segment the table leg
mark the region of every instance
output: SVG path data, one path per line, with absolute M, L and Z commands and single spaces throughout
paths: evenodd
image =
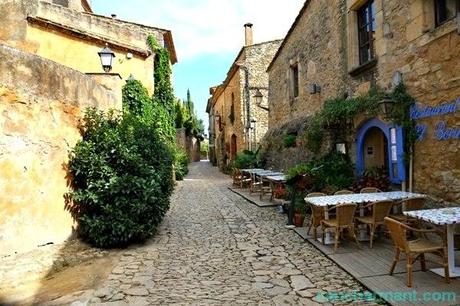
M 460 277 L 460 267 L 456 266 L 455 265 L 455 259 L 454 238 L 454 225 L 448 225 L 447 228 L 447 242 L 448 256 L 449 274 L 451 278 L 456 278 Z M 443 277 L 444 277 L 444 270 L 443 268 L 439 268 L 437 269 L 432 269 L 431 271 Z
M 369 235 L 367 232 L 367 227 L 365 224 L 361 224 L 358 226 L 359 230 L 358 240 L 361 242 L 369 241 L 370 239 Z M 363 205 L 360 205 L 360 209 L 359 211 L 360 217 L 364 217 L 365 215 L 365 210 Z
M 332 245 L 334 244 L 334 240 L 330 232 L 326 229 L 325 230 L 325 239 L 324 244 L 327 245 Z M 327 206 L 325 206 L 325 220 L 329 220 L 329 207 Z M 322 243 L 322 237 L 318 237 L 317 240 Z

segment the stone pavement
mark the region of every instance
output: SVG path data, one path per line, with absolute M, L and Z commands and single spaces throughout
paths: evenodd
M 284 228 L 285 217 L 277 213 L 275 208 L 261 208 L 249 203 L 229 190 L 230 180 L 206 162 L 192 164 L 190 174 L 184 182 L 180 182 L 172 200 L 172 206 L 155 239 L 145 245 L 125 251 L 104 285 L 77 301 L 73 305 L 89 304 L 104 305 L 248 305 L 303 305 L 332 304 L 319 297 L 317 292 L 328 292 L 364 290 L 356 281 L 312 246 L 304 241 L 293 232 Z M 352 304 L 350 300 L 341 304 Z

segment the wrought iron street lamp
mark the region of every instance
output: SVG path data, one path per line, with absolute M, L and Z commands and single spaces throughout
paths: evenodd
M 390 118 L 391 114 L 395 104 L 395 101 L 385 98 L 386 99 L 382 99 L 378 104 L 383 114 L 387 119 Z
M 256 92 L 254 96 L 256 103 L 256 104 L 260 106 L 262 104 L 263 100 L 263 95 L 259 89 L 256 89 Z
M 115 58 L 115 54 L 108 46 L 108 44 L 106 44 L 106 45 L 98 54 L 100 58 L 102 66 L 105 72 L 107 73 L 111 71 L 113 66 L 113 59 Z

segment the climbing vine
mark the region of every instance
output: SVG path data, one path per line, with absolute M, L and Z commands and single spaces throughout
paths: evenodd
M 353 118 L 360 114 L 371 117 L 381 113 L 379 103 L 384 99 L 393 100 L 394 104 L 390 112 L 387 116 L 391 122 L 403 128 L 405 135 L 405 152 L 409 153 L 417 137 L 417 133 L 415 129 L 415 124 L 410 118 L 410 108 L 415 103 L 415 99 L 408 94 L 404 85 L 400 84 L 392 92 L 386 93 L 376 88 L 371 89 L 367 94 L 352 98 L 337 98 L 326 101 L 322 110 L 315 115 L 311 120 L 307 130 L 307 148 L 316 154 L 321 148 L 326 131 L 333 129 L 342 133 L 346 136 L 351 134 L 353 129 L 352 122 Z
M 153 35 L 149 35 L 147 39 L 148 45 L 155 54 L 154 76 L 155 84 L 153 99 L 152 98 L 155 119 L 158 120 L 158 125 L 162 130 L 162 134 L 172 143 L 175 139 L 175 113 L 174 115 L 175 109 L 176 99 L 174 95 L 171 79 L 172 69 L 171 69 L 169 52 L 165 48 L 161 47 Z

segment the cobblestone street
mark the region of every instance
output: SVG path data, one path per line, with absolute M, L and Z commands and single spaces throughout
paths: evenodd
M 318 302 L 325 303 L 316 294 L 321 291 L 362 290 L 359 284 L 312 246 L 306 243 L 293 232 L 284 228 L 284 216 L 280 216 L 274 208 L 258 208 L 228 190 L 230 180 L 206 163 L 202 162 L 191 165 L 191 173 L 184 182 L 180 182 L 172 201 L 172 207 L 155 239 L 144 246 L 124 252 L 116 266 L 103 286 L 95 291 L 90 298 L 91 303 L 122 305 L 126 303 L 133 305 L 197 304 L 202 305 L 214 304 L 219 305 L 314 305 Z

